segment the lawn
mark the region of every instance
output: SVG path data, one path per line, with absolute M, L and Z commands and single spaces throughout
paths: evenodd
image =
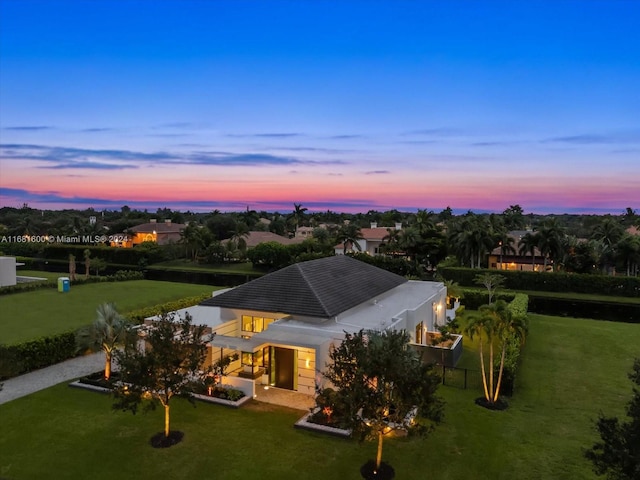
M 103 302 L 114 302 L 122 313 L 136 309 L 186 297 L 211 292 L 216 287 L 180 283 L 139 280 L 134 281 L 98 283 L 83 285 L 72 285 L 69 292 L 61 293 L 53 288 L 0 296 L 0 310 L 2 314 L 2 322 L 0 326 L 0 343 L 13 344 L 47 335 L 69 331 L 91 323 L 95 317 L 96 307 Z
M 173 428 L 186 432 L 184 442 L 167 450 L 155 450 L 148 445 L 148 438 L 162 428 L 162 411 L 142 415 L 111 411 L 109 396 L 58 386 L 0 406 L 0 477 L 25 479 L 49 477 L 60 479 L 162 478 L 271 479 L 359 479 L 358 466 L 375 454 L 375 444 L 338 439 L 291 428 L 302 412 L 252 402 L 238 411 L 211 404 L 198 404 L 196 409 L 178 400 L 172 410 Z M 481 392 L 444 387 L 440 393 L 447 402 L 445 421 L 426 439 L 393 439 L 385 442 L 384 458 L 395 466 L 398 479 L 564 479 L 596 479 L 581 452 L 596 439 L 592 422 L 600 410 L 619 416 L 631 395 L 631 382 L 626 378 L 634 356 L 639 354 L 637 343 L 640 333 L 639 325 L 532 315 L 530 335 L 523 356 L 517 394 L 505 412 L 491 412 L 472 403 Z M 464 355 L 473 355 L 475 345 L 468 342 Z

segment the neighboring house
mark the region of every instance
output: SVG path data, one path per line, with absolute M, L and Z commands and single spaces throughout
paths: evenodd
M 144 242 L 155 242 L 160 245 L 166 245 L 172 243 L 179 243 L 182 231 L 186 228 L 186 224 L 173 223 L 169 220 L 159 223 L 155 219 L 151 219 L 149 223 L 138 225 L 130 228 L 128 233 L 121 233 L 123 240 L 118 242 L 111 242 L 111 246 L 129 248 Z
M 488 260 L 488 269 L 509 270 L 532 271 L 542 271 L 544 268 L 544 258 L 537 246 L 534 250 L 534 257 L 528 251 L 523 255 L 518 254 L 520 247 L 519 243 L 522 237 L 528 233 L 535 233 L 527 230 L 509 231 L 508 236 L 514 239 L 512 246 L 515 252 L 506 253 L 502 253 L 502 248 L 498 247 L 494 249 L 489 253 Z
M 395 224 L 395 227 L 378 227 L 376 222 L 372 222 L 370 228 L 365 228 L 359 229 L 363 238 L 357 241 L 360 246 L 359 250 L 354 246 L 353 251 L 365 253 L 372 255 L 377 255 L 382 254 L 380 246 L 384 243 L 383 239 L 389 235 L 389 230 L 402 230 L 402 224 L 399 222 Z M 335 245 L 334 252 L 337 255 L 341 255 L 345 253 L 343 244 Z
M 261 243 L 268 242 L 275 242 L 284 245 L 296 244 L 301 242 L 305 239 L 299 238 L 293 238 L 291 239 L 271 232 L 263 231 L 250 231 L 244 239 L 248 248 L 254 247 Z M 224 244 L 228 243 L 231 240 L 227 239 L 220 242 Z
M 240 358 L 229 366 L 230 376 L 260 379 L 262 384 L 313 395 L 320 377 L 319 373 L 327 364 L 331 347 L 344 339 L 345 331 L 352 333 L 362 330 L 406 330 L 411 336 L 412 343 L 423 345 L 427 342 L 427 332 L 446 322 L 446 287 L 440 282 L 413 281 L 346 256 L 334 256 L 295 264 L 234 288 L 217 292 L 199 305 L 181 310 L 180 315 L 188 311 L 193 317 L 194 323 L 207 325 L 216 335 L 211 342 L 209 363 L 237 352 Z

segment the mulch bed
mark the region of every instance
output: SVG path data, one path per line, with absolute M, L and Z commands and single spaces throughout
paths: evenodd
M 180 431 L 170 431 L 168 437 L 165 436 L 163 431 L 156 434 L 150 439 L 150 443 L 153 448 L 168 448 L 182 441 L 184 433 Z
M 502 411 L 508 409 L 508 403 L 500 397 L 496 402 L 492 403 L 488 402 L 485 397 L 479 397 L 475 399 L 475 403 L 480 406 L 487 409 L 491 410 Z
M 380 468 L 376 470 L 376 462 L 373 460 L 368 460 L 360 469 L 361 477 L 367 480 L 390 480 L 395 478 L 395 471 L 392 466 L 383 461 L 380 466 Z

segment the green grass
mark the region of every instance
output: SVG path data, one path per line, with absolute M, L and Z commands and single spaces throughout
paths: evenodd
M 195 263 L 191 261 L 183 260 L 172 260 L 153 264 L 149 266 L 148 269 L 174 270 L 200 272 L 204 271 L 208 272 L 238 274 L 263 275 L 264 271 L 255 270 L 251 262 L 234 263 L 223 265 L 212 265 Z
M 17 269 L 17 276 L 22 276 L 43 278 L 54 281 L 57 281 L 57 278 L 62 277 L 68 277 L 68 274 L 57 272 L 50 272 L 34 270 L 23 270 Z
M 161 410 L 144 415 L 110 411 L 110 397 L 61 385 L 0 406 L 0 477 L 23 479 L 54 477 L 58 479 L 165 478 L 268 479 L 359 479 L 358 467 L 375 454 L 375 444 L 344 440 L 294 429 L 292 425 L 302 412 L 254 403 L 235 411 L 218 405 L 200 404 L 195 409 L 185 402 L 176 402 L 172 410 L 172 428 L 186 432 L 182 443 L 163 451 L 149 447 L 148 439 L 163 428 Z M 640 332 L 638 325 L 532 315 L 530 333 L 523 355 L 516 397 L 510 401 L 510 408 L 503 412 L 488 411 L 473 404 L 481 392 L 444 387 L 439 391 L 446 401 L 445 420 L 428 438 L 386 440 L 383 457 L 396 468 L 396 478 L 409 480 L 428 479 L 597 479 L 581 453 L 597 439 L 593 423 L 600 409 L 610 415 L 621 415 L 625 404 L 631 397 L 631 383 L 626 376 L 638 351 L 637 342 Z M 464 360 L 473 365 L 475 344 L 467 342 Z
M 69 292 L 61 293 L 53 288 L 0 296 L 0 310 L 2 314 L 2 322 L 0 326 L 0 343 L 9 344 L 17 343 L 48 335 L 70 331 L 91 323 L 94 319 L 97 306 L 104 302 L 114 302 L 121 313 L 186 297 L 198 295 L 212 291 L 216 287 L 180 283 L 139 280 L 134 281 L 98 283 L 83 285 L 72 285 Z

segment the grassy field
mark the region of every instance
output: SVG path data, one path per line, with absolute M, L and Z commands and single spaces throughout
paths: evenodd
M 71 286 L 70 292 L 62 293 L 53 288 L 0 296 L 0 310 L 2 314 L 2 321 L 0 325 L 0 343 L 11 344 L 37 338 L 41 336 L 69 331 L 91 323 L 95 317 L 96 307 L 103 302 L 114 302 L 121 313 L 186 297 L 198 295 L 212 291 L 216 287 L 179 283 L 137 280 L 135 281 L 113 282 Z
M 0 406 L 0 477 L 15 479 L 50 478 L 63 479 L 160 478 L 183 479 L 199 478 L 234 479 L 359 479 L 358 466 L 375 454 L 375 444 L 338 439 L 291 428 L 302 412 L 253 402 L 238 410 L 203 403 L 194 408 L 184 402 L 175 402 L 172 427 L 186 432 L 184 442 L 167 450 L 155 450 L 148 445 L 148 439 L 163 427 L 161 410 L 142 415 L 111 411 L 109 396 L 58 386 Z M 473 401 L 482 392 L 444 387 L 439 391 L 447 403 L 445 420 L 428 439 L 391 439 L 385 442 L 384 458 L 396 467 L 396 478 L 405 480 L 432 479 L 595 479 L 588 462 L 581 455 L 597 438 L 592 423 L 600 410 L 612 415 L 622 415 L 625 403 L 631 398 L 631 382 L 626 378 L 634 356 L 640 355 L 637 340 L 640 336 L 639 325 L 532 315 L 530 334 L 523 355 L 517 394 L 505 412 L 491 412 L 475 405 Z M 467 341 L 464 361 L 473 365 L 476 345 Z

